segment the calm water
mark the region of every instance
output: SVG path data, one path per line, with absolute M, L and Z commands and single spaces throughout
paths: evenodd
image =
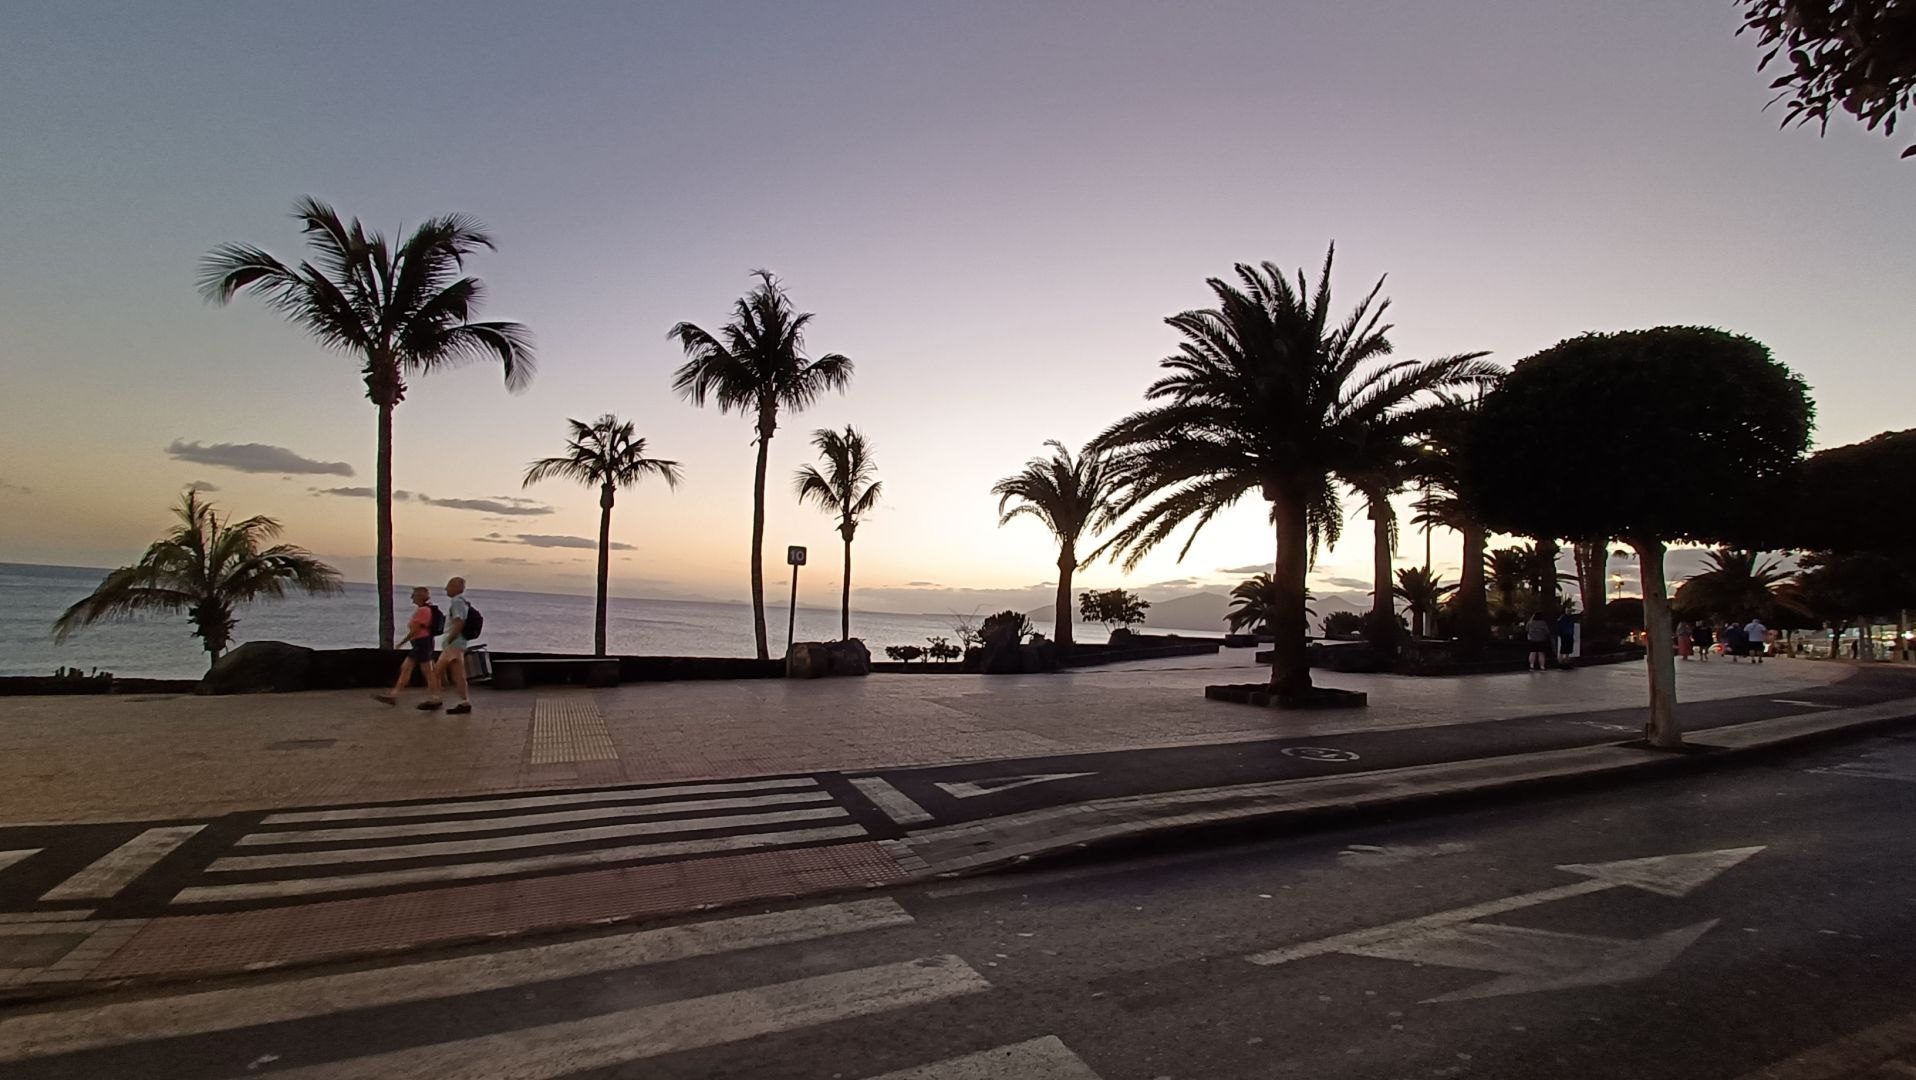
M 44 675 L 62 666 L 104 670 L 127 677 L 186 678 L 203 674 L 207 662 L 184 617 L 154 617 L 138 622 L 96 625 L 56 646 L 48 630 L 61 611 L 92 591 L 104 570 L 0 564 L 0 675 Z M 614 598 L 608 602 L 608 648 L 613 653 L 694 656 L 750 656 L 755 653 L 749 604 Z M 320 648 L 372 646 L 377 624 L 375 587 L 349 583 L 343 595 L 319 598 L 296 596 L 240 609 L 234 641 L 279 640 Z M 486 618 L 486 644 L 500 651 L 591 652 L 593 597 L 501 591 L 475 592 L 468 594 Z M 933 634 L 956 641 L 956 615 L 852 612 L 852 630 L 881 657 L 884 645 L 921 644 Z M 796 633 L 800 640 L 827 640 L 838 636 L 839 611 L 799 608 Z M 778 653 L 785 642 L 785 610 L 768 611 L 768 632 Z M 1080 641 L 1103 641 L 1104 628 L 1092 625 L 1076 631 Z

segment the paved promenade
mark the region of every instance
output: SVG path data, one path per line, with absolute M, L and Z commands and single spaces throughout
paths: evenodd
M 474 715 L 460 719 L 385 707 L 356 692 L 238 697 L 29 698 L 0 701 L 0 991 L 252 970 L 595 922 L 654 918 L 775 898 L 877 887 L 1153 828 L 1391 799 L 1674 760 L 1616 746 L 1638 729 L 1644 678 L 1637 665 L 1452 679 L 1331 676 L 1324 681 L 1371 692 L 1370 710 L 1293 714 L 1203 700 L 1202 684 L 1258 677 L 1242 653 L 1043 677 L 883 676 L 854 680 L 653 684 L 612 689 L 479 693 Z M 1760 667 L 1717 662 L 1682 667 L 1683 723 L 1728 747 L 1840 717 L 1870 721 L 1916 714 L 1916 683 L 1906 671 L 1780 660 Z

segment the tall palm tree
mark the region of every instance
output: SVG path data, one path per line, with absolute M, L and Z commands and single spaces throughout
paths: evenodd
M 1398 539 L 1398 522 L 1391 498 L 1402 490 L 1410 475 L 1407 448 L 1401 442 L 1386 438 L 1375 442 L 1366 441 L 1364 459 L 1342 477 L 1363 500 L 1372 526 L 1373 585 L 1370 621 L 1372 636 L 1380 647 L 1388 650 L 1394 646 L 1394 632 L 1398 627 L 1393 600 L 1392 567 Z M 1388 423 L 1396 424 L 1398 416 L 1385 417 Z
M 688 360 L 674 373 L 674 390 L 697 406 L 714 399 L 722 413 L 737 412 L 754 416 L 757 450 L 755 474 L 751 572 L 756 647 L 759 659 L 769 658 L 764 608 L 763 548 L 765 493 L 769 445 L 777 427 L 779 409 L 797 412 L 814 403 L 824 391 L 845 389 L 854 369 L 850 358 L 834 353 L 808 360 L 804 350 L 804 332 L 814 314 L 796 312 L 785 290 L 770 271 L 755 271 L 759 284 L 734 304 L 732 319 L 715 335 L 687 321 L 676 324 L 667 335 L 680 343 Z
M 1520 593 L 1529 588 L 1529 568 L 1531 560 L 1524 548 L 1512 546 L 1497 549 L 1489 553 L 1489 568 L 1491 581 L 1497 591 L 1500 607 L 1505 615 L 1514 614 Z
M 1077 547 L 1111 525 L 1113 516 L 1110 464 L 1106 455 L 1088 448 L 1075 456 L 1060 441 L 1048 440 L 1051 456 L 1031 458 L 1019 472 L 999 480 L 990 491 L 999 497 L 1000 527 L 1022 515 L 1040 520 L 1059 542 L 1054 638 L 1058 646 L 1068 650 L 1073 644 L 1072 578 L 1075 571 L 1096 558 L 1100 551 L 1093 551 L 1080 560 Z
M 674 491 L 683 477 L 678 462 L 645 456 L 646 440 L 636 436 L 633 424 L 608 413 L 590 423 L 568 418 L 569 433 L 564 454 L 531 462 L 524 476 L 522 488 L 549 478 L 560 478 L 599 488 L 601 516 L 599 533 L 594 642 L 595 656 L 607 654 L 607 615 L 611 516 L 618 488 L 636 486 L 645 476 L 656 476 Z
M 1341 322 L 1332 322 L 1330 287 L 1333 248 L 1312 291 L 1300 271 L 1294 286 L 1273 263 L 1236 266 L 1237 284 L 1209 278 L 1218 306 L 1174 315 L 1166 322 L 1184 337 L 1178 352 L 1160 363 L 1167 373 L 1145 392 L 1156 405 L 1119 420 L 1093 442 L 1116 453 L 1122 510 L 1133 515 L 1110 542 L 1129 568 L 1189 520 L 1192 537 L 1217 514 L 1254 491 L 1270 502 L 1276 542 L 1277 628 L 1302 627 L 1312 525 L 1337 518 L 1340 511 L 1332 479 L 1364 464 L 1367 440 L 1393 437 L 1420 402 L 1434 391 L 1488 381 L 1497 371 L 1473 353 L 1432 361 L 1384 360 L 1390 351 L 1380 282 Z M 1305 694 L 1311 686 L 1303 633 L 1279 632 L 1273 650 L 1272 689 L 1281 697 Z
M 863 435 L 849 425 L 841 432 L 821 428 L 813 433 L 813 442 L 826 466 L 823 472 L 811 464 L 801 468 L 793 479 L 800 504 L 809 502 L 838 517 L 837 529 L 844 543 L 844 559 L 841 604 L 841 640 L 849 640 L 849 606 L 852 569 L 852 542 L 861 517 L 877 506 L 883 483 L 876 479 L 871 447 Z
M 1462 488 L 1458 465 L 1464 429 L 1480 398 L 1440 394 L 1441 405 L 1426 413 L 1424 438 L 1415 457 L 1415 472 L 1424 489 L 1417 503 L 1413 524 L 1446 528 L 1459 534 L 1461 551 L 1460 579 L 1453 599 L 1457 636 L 1465 656 L 1474 653 L 1489 636 L 1489 608 L 1486 584 L 1487 528 L 1475 515 L 1471 498 Z
M 1443 584 L 1441 577 L 1419 566 L 1396 570 L 1396 583 L 1393 588 L 1394 595 L 1404 600 L 1412 616 L 1412 636 L 1424 639 L 1429 622 L 1443 599 L 1458 589 L 1456 584 Z
M 311 259 L 290 267 L 259 247 L 231 242 L 214 248 L 201 263 L 199 284 L 207 300 L 224 305 L 238 292 L 252 291 L 326 347 L 359 359 L 368 397 L 378 409 L 375 493 L 380 648 L 394 640 L 392 412 L 404 397 L 408 379 L 474 360 L 493 358 L 501 364 L 507 388 L 515 392 L 526 387 L 534 371 L 534 353 L 528 329 L 517 322 L 473 322 L 485 294 L 481 280 L 462 275 L 466 256 L 495 245 L 481 224 L 464 213 L 426 220 L 394 250 L 382 234 L 367 231 L 358 218 L 345 223 L 331 206 L 306 196 L 292 210 L 307 237 Z
M 1780 560 L 1747 550 L 1724 548 L 1708 552 L 1703 559 L 1706 568 L 1682 582 L 1671 601 L 1676 607 L 1713 616 L 1744 620 L 1753 615 L 1767 616 L 1780 598 L 1795 601 L 1796 593 L 1779 594 L 1780 587 L 1794 579 L 1797 573 L 1783 568 Z
M 1236 633 L 1249 626 L 1255 634 L 1270 633 L 1277 609 L 1278 584 L 1271 573 L 1260 573 L 1236 585 L 1230 593 L 1232 609 L 1224 618 L 1231 632 Z M 1315 617 L 1315 612 L 1308 607 L 1309 593 L 1307 588 L 1305 618 Z
M 310 594 L 340 593 L 339 572 L 300 547 L 288 544 L 263 546 L 281 533 L 278 521 L 259 515 L 234 523 L 189 489 L 173 511 L 180 523 L 148 548 L 137 563 L 111 571 L 90 595 L 70 606 L 53 624 L 55 641 L 63 641 L 78 630 L 101 621 L 117 621 L 154 612 L 185 613 L 210 660 L 217 660 L 229 645 L 236 622 L 234 607 L 263 597 L 282 598 L 288 586 Z

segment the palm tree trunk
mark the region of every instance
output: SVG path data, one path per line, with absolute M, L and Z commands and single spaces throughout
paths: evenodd
M 1465 652 L 1479 648 L 1488 635 L 1489 617 L 1485 575 L 1485 550 L 1487 546 L 1487 534 L 1483 526 L 1467 521 L 1458 527 L 1462 543 L 1462 565 L 1457 599 L 1458 637 Z
M 1368 636 L 1373 645 L 1388 657 L 1396 652 L 1398 632 L 1392 585 L 1393 550 L 1391 540 L 1394 512 L 1386 496 L 1378 495 L 1369 499 L 1369 515 L 1373 524 L 1373 562 L 1374 590 L 1370 617 L 1371 627 Z
M 852 571 L 852 539 L 848 535 L 844 540 L 844 554 L 843 577 L 841 588 L 841 641 L 850 641 L 849 614 L 850 586 Z
M 764 578 L 762 552 L 765 523 L 765 492 L 769 446 L 773 424 L 771 408 L 761 405 L 755 474 L 751 563 L 751 585 L 753 602 L 755 639 L 758 659 L 763 660 L 769 659 L 764 600 Z
M 598 555 L 595 619 L 594 656 L 607 656 L 607 611 L 608 599 L 610 526 L 616 491 L 611 483 L 602 485 L 601 500 L 601 516 Z
M 1605 580 L 1609 555 L 1609 538 L 1603 537 L 1573 545 L 1574 558 L 1578 569 L 1581 604 L 1583 608 L 1583 637 L 1587 654 L 1591 644 L 1598 639 L 1604 620 Z
M 383 650 L 392 648 L 395 642 L 393 520 L 392 416 L 394 405 L 391 401 L 379 401 L 376 456 L 376 586 L 378 598 L 378 647 Z
M 1071 606 L 1072 594 L 1072 582 L 1076 561 L 1074 545 L 1068 542 L 1062 546 L 1057 566 L 1059 573 L 1054 612 L 1054 640 L 1061 656 L 1074 646 L 1073 634 L 1074 620 Z
M 1273 667 L 1271 685 L 1274 692 L 1281 695 L 1301 694 L 1310 690 L 1312 685 L 1305 639 L 1306 582 L 1309 560 L 1307 519 L 1304 500 L 1295 491 L 1276 492 L 1273 504 L 1277 548 L 1275 563 L 1275 617 L 1273 623 Z
M 1681 747 L 1683 740 L 1674 715 L 1676 698 L 1673 632 L 1664 571 L 1665 547 L 1659 539 L 1631 539 L 1639 556 L 1646 627 L 1650 698 L 1650 713 L 1645 730 L 1646 739 L 1654 747 L 1672 749 Z

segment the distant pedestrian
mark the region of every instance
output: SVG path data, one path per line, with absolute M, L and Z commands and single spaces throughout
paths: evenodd
M 443 630 L 444 616 L 440 609 L 431 603 L 429 589 L 422 586 L 412 589 L 411 600 L 414 610 L 396 647 L 407 650 L 393 691 L 374 695 L 375 699 L 389 705 L 396 705 L 401 692 L 411 684 L 415 671 L 426 672 L 430 697 L 439 697 L 439 682 L 433 666 L 433 648 L 436 636 Z
M 1569 660 L 1576 648 L 1577 620 L 1569 611 L 1563 611 L 1555 622 L 1555 630 L 1558 642 L 1558 654 L 1560 665 L 1565 668 L 1569 668 Z
M 1768 629 L 1758 617 L 1753 617 L 1743 628 L 1748 644 L 1748 649 L 1754 663 L 1762 664 L 1767 649 Z
M 1706 619 L 1697 623 L 1694 629 L 1694 637 L 1699 659 L 1705 661 L 1710 659 L 1715 643 L 1714 631 L 1711 625 Z
M 465 661 L 466 650 L 478 633 L 478 620 L 465 593 L 465 579 L 453 576 L 448 582 L 445 590 L 450 603 L 445 618 L 445 640 L 431 680 L 430 697 L 417 707 L 423 711 L 433 711 L 442 707 L 440 689 L 449 678 L 458 695 L 459 702 L 446 709 L 448 715 L 470 714 L 472 710 Z
M 1551 625 L 1543 616 L 1541 612 L 1534 612 L 1524 627 L 1529 648 L 1528 665 L 1530 670 L 1542 671 L 1546 667 L 1550 642 L 1553 635 Z
M 1679 658 L 1685 660 L 1691 660 L 1694 642 L 1694 629 L 1691 623 L 1686 620 L 1678 623 L 1675 632 L 1676 651 Z
M 1741 625 L 1732 622 L 1725 625 L 1721 635 L 1725 652 L 1731 656 L 1733 662 L 1738 662 L 1747 651 L 1748 643 L 1748 637 Z

